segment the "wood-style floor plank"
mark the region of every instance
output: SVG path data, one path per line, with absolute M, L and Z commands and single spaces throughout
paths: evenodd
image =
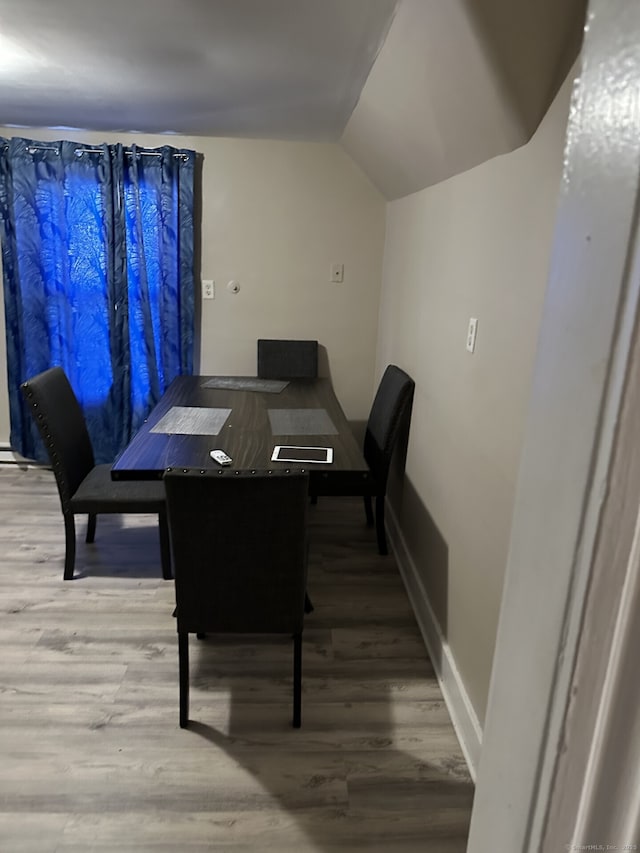
M 85 523 L 78 518 L 77 578 L 63 583 L 64 540 L 62 520 L 52 473 L 44 469 L 0 466 L 0 648 L 0 850 L 7 853 L 60 853 L 248 851 L 375 851 L 381 853 L 464 853 L 474 790 L 394 560 L 377 554 L 374 532 L 366 528 L 360 500 L 322 499 L 310 509 L 311 537 L 309 590 L 316 610 L 306 618 L 303 657 L 303 721 L 301 730 L 291 728 L 291 639 L 212 636 L 201 642 L 191 637 L 191 728 L 178 727 L 177 641 L 172 583 L 161 580 L 157 526 L 153 516 L 99 517 L 95 545 L 84 544 Z

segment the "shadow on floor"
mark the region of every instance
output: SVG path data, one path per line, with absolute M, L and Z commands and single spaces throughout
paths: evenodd
M 288 638 L 209 636 L 201 642 L 191 637 L 191 724 L 184 737 L 197 736 L 225 755 L 232 765 L 251 779 L 251 796 L 275 802 L 287 831 L 277 824 L 265 830 L 265 848 L 275 847 L 291 838 L 293 821 L 299 842 L 311 850 L 437 851 L 441 853 L 461 853 L 465 850 L 473 793 L 473 787 L 393 557 L 377 555 L 374 532 L 365 528 L 359 500 L 322 500 L 312 514 L 309 591 L 316 609 L 306 618 L 304 636 L 302 729 L 291 729 L 291 642 Z M 212 721 L 210 698 L 226 696 L 222 718 L 215 698 Z

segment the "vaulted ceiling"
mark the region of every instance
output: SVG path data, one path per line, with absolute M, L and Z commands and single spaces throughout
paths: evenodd
M 154 132 L 340 142 L 389 199 L 413 192 L 517 146 L 529 139 L 576 55 L 583 26 L 586 0 L 389 0 L 108 0 L 0 0 L 0 125 Z

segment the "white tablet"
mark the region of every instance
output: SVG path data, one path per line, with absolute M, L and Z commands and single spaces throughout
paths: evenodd
M 327 464 L 333 462 L 333 448 L 327 447 L 287 446 L 276 446 L 271 457 L 271 461 L 293 462 L 316 463 L 322 463 Z

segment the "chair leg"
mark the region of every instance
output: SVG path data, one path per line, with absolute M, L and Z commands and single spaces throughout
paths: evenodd
M 171 555 L 169 531 L 166 510 L 160 510 L 158 519 L 159 527 L 161 562 L 163 580 L 170 580 L 173 578 L 171 564 Z
M 188 637 L 188 633 L 178 633 L 178 640 L 179 664 L 179 724 L 181 728 L 187 728 L 189 721 L 189 668 Z
M 374 518 L 373 513 L 371 496 L 365 495 L 363 498 L 366 518 L 366 522 L 368 527 L 373 527 L 374 523 Z
M 384 519 L 385 498 L 383 494 L 376 497 L 376 529 L 379 555 L 388 555 Z
M 93 543 L 95 541 L 95 537 L 97 517 L 96 513 L 90 513 L 88 516 L 88 520 L 86 536 L 85 542 L 89 543 Z
M 68 580 L 73 579 L 75 559 L 76 540 L 75 535 L 75 523 L 73 513 L 64 513 L 65 535 L 65 549 L 64 580 Z
M 301 673 L 302 651 L 302 632 L 294 634 L 294 661 L 293 684 L 293 728 L 300 728 L 301 724 Z
M 310 598 L 307 592 L 305 592 L 304 607 L 304 613 L 309 614 L 313 612 L 314 608 Z

